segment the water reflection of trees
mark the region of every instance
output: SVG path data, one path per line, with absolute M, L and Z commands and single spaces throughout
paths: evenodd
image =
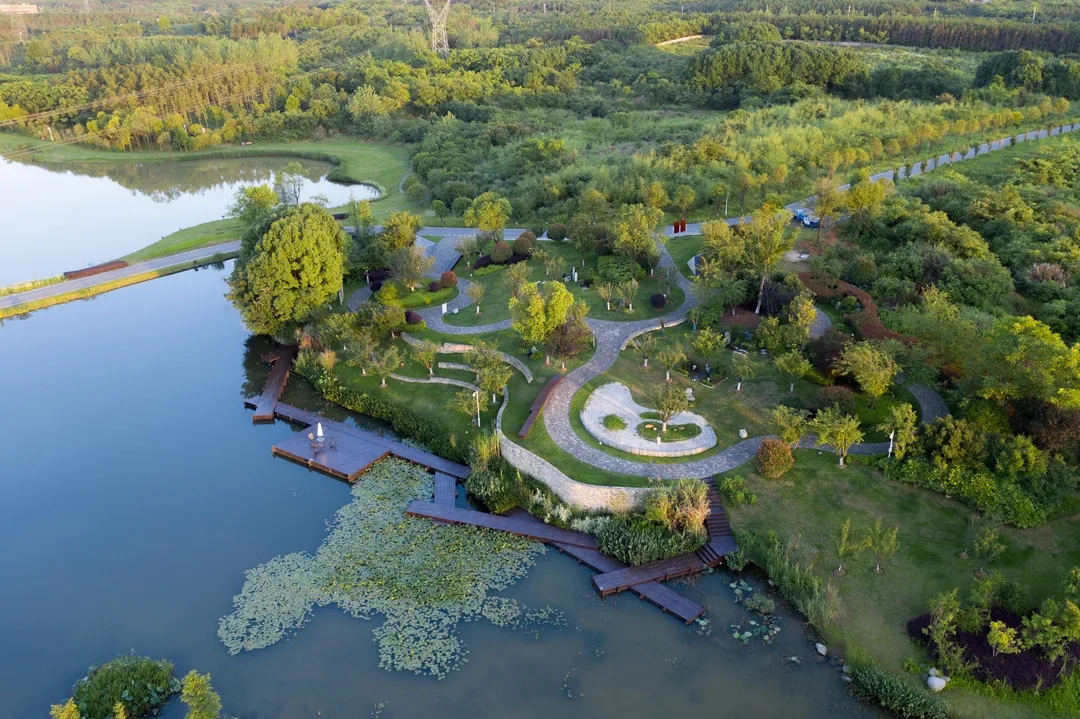
M 76 175 L 110 179 L 125 188 L 149 197 L 158 203 L 172 201 L 185 194 L 194 194 L 222 186 L 240 183 L 272 183 L 274 172 L 283 168 L 291 160 L 284 158 L 253 158 L 233 159 L 220 159 L 183 160 L 174 162 L 72 163 L 28 163 L 52 172 L 70 172 Z M 313 182 L 322 179 L 330 169 L 329 163 L 310 160 L 299 160 L 305 178 Z

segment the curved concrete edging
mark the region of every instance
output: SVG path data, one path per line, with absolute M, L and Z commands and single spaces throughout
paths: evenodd
M 717 444 L 716 434 L 704 417 L 689 411 L 681 412 L 670 420 L 669 424 L 677 425 L 692 424 L 700 427 L 700 434 L 687 439 L 662 443 L 651 442 L 638 434 L 637 427 L 645 421 L 641 415 L 652 410 L 635 402 L 628 388 L 621 383 L 608 383 L 594 390 L 590 395 L 581 413 L 581 420 L 585 430 L 602 444 L 639 456 L 672 458 L 692 456 L 706 451 Z M 604 417 L 614 415 L 626 423 L 625 428 L 613 430 L 604 427 Z
M 531 384 L 533 380 L 533 375 L 526 365 L 516 358 L 506 353 L 499 351 L 495 351 L 505 363 L 509 364 L 519 371 L 526 378 L 527 382 Z M 439 353 L 446 354 L 463 354 L 473 349 L 472 345 L 462 344 L 443 343 L 439 349 Z M 411 336 L 406 332 L 401 332 L 401 336 L 404 341 L 411 345 L 417 345 L 422 341 Z
M 433 375 L 425 378 L 410 377 L 396 374 L 390 374 L 391 378 L 401 382 L 419 384 L 427 384 L 432 383 L 456 386 L 471 390 L 478 391 L 478 387 L 470 383 L 464 381 L 451 378 L 447 378 Z

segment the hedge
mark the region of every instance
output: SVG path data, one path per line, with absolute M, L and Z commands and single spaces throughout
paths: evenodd
M 600 278 L 607 282 L 622 283 L 635 279 L 635 275 L 637 271 L 637 263 L 631 258 L 614 255 L 606 255 L 597 258 L 597 270 Z

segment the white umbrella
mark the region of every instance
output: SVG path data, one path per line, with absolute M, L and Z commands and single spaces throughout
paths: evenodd
M 318 424 L 317 422 L 317 428 L 316 435 L 318 438 L 322 438 L 324 436 L 323 429 L 320 421 Z

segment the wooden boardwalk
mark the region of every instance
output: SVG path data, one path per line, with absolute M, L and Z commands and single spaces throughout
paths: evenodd
M 711 512 L 705 523 L 710 540 L 696 552 L 647 564 L 604 571 L 593 577 L 593 583 L 599 593 L 604 596 L 640 586 L 652 582 L 661 581 L 698 572 L 719 565 L 724 557 L 738 548 L 715 485 L 715 479 L 711 478 L 706 482 Z
M 307 430 L 297 433 L 281 443 L 272 447 L 273 453 L 343 480 L 353 482 L 372 465 L 389 456 L 390 452 L 386 447 L 355 436 L 337 433 L 332 430 L 326 434 L 324 426 L 325 435 L 322 443 L 313 438 L 313 433 Z
M 595 538 L 589 535 L 541 523 L 526 522 L 519 519 L 415 500 L 406 507 L 406 515 L 439 520 L 454 524 L 465 524 L 503 531 L 539 541 L 561 543 L 596 550 L 597 546 Z
M 565 375 L 556 375 L 548 381 L 530 407 L 530 411 L 528 416 L 521 429 L 519 430 L 518 437 L 523 439 L 527 437 L 535 423 L 540 416 L 550 394 L 554 389 L 565 377 Z
M 265 422 L 274 420 L 275 407 L 287 383 L 293 360 L 296 355 L 297 349 L 296 345 L 281 348 L 273 353 L 263 356 L 263 360 L 270 363 L 272 367 L 263 390 L 254 407 L 255 412 L 253 418 L 253 422 Z
M 318 423 L 322 423 L 325 434 L 335 436 L 340 450 L 343 436 L 347 443 L 356 439 L 381 447 L 392 456 L 424 466 L 433 471 L 442 473 L 458 479 L 466 478 L 471 470 L 468 466 L 447 460 L 431 453 L 356 427 L 352 427 L 329 419 L 308 411 L 297 408 L 282 402 L 278 402 L 274 411 L 275 417 L 307 427 L 299 434 L 305 438 L 308 431 Z
M 454 507 L 456 503 L 457 481 L 455 477 L 437 471 L 434 476 L 435 486 L 434 498 L 437 505 Z
M 688 624 L 703 614 L 705 610 L 702 606 L 655 581 L 634 585 L 629 589 L 643 599 L 649 601 L 666 613 L 669 613 Z M 597 572 L 612 572 L 626 567 L 627 565 L 599 551 L 554 542 L 550 543 L 561 552 L 576 559 Z M 543 524 L 540 519 L 519 508 L 513 508 L 506 515 L 525 521 Z

